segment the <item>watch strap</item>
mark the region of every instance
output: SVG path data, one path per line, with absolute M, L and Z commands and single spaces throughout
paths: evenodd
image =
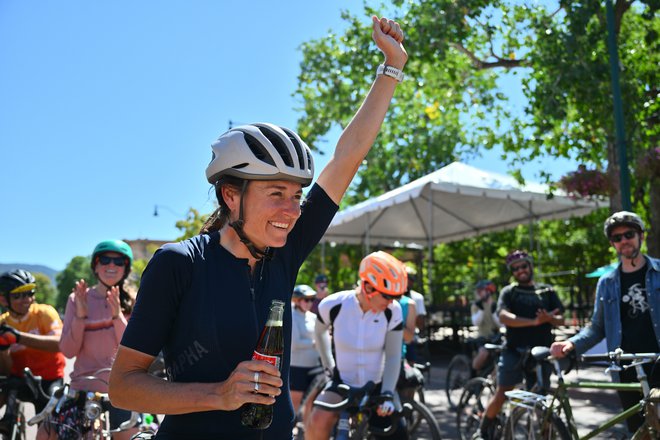
M 377 67 L 377 75 L 384 75 L 393 78 L 399 82 L 402 82 L 404 78 L 404 74 L 401 70 L 389 65 L 382 64 Z

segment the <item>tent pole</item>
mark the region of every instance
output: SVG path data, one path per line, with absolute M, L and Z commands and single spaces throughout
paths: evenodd
M 432 304 L 434 303 L 434 299 L 432 290 L 433 270 L 433 236 L 434 232 L 433 225 L 433 200 L 434 192 L 430 189 L 429 206 L 429 216 L 430 224 L 429 228 L 430 234 L 428 240 L 428 253 L 428 290 L 430 298 Z
M 534 233 L 534 218 L 532 208 L 532 203 L 531 199 L 528 203 L 529 207 L 529 253 L 534 252 L 535 248 Z M 534 268 L 537 269 L 540 275 L 540 255 L 538 251 L 538 245 L 536 251 L 536 258 L 534 262 Z
M 370 213 L 367 213 L 366 218 L 367 219 L 366 226 L 366 237 L 365 241 L 366 247 L 366 254 L 367 256 L 370 252 L 370 223 L 371 225 L 370 217 Z

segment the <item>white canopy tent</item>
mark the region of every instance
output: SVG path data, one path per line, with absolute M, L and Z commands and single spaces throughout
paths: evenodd
M 436 244 L 459 240 L 489 232 L 508 229 L 521 224 L 543 219 L 559 219 L 585 215 L 602 206 L 607 202 L 575 200 L 556 192 L 553 197 L 548 197 L 549 188 L 545 185 L 531 183 L 521 186 L 513 177 L 489 172 L 459 162 L 455 162 L 398 188 L 339 212 L 332 221 L 322 240 L 327 243 L 365 244 L 368 252 L 372 246 L 426 246 L 430 249 Z M 429 266 L 432 259 L 432 252 L 429 252 Z

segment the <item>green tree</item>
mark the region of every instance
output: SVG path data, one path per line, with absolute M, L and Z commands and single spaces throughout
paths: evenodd
M 96 284 L 96 278 L 93 273 L 90 266 L 90 257 L 76 256 L 67 264 L 64 270 L 58 273 L 56 277 L 58 294 L 57 296 L 56 307 L 60 312 L 64 311 L 69 296 L 77 281 L 81 279 L 85 279 L 90 286 Z
M 199 234 L 201 228 L 210 215 L 208 214 L 200 214 L 195 208 L 190 208 L 185 219 L 176 222 L 175 226 L 182 231 L 182 235 L 177 238 L 177 241 L 184 240 L 192 237 Z
M 375 146 L 368 156 L 343 204 L 350 204 L 377 195 L 430 172 L 451 161 L 485 148 L 502 147 L 517 177 L 522 180 L 521 167 L 533 160 L 551 160 L 556 157 L 572 157 L 596 169 L 606 170 L 611 188 L 611 210 L 619 209 L 618 166 L 616 157 L 604 2 L 592 0 L 584 2 L 552 1 L 529 7 L 526 2 L 489 0 L 395 0 L 389 11 L 365 6 L 365 13 L 398 17 L 407 35 L 405 43 L 411 58 L 405 70 L 408 79 L 398 87 L 394 103 Z M 634 208 L 646 217 L 651 226 L 647 241 L 651 255 L 660 255 L 660 201 L 660 151 L 658 147 L 658 67 L 660 63 L 658 1 L 616 1 L 615 9 L 625 107 L 627 140 L 634 187 Z M 347 28 L 342 36 L 330 31 L 326 37 L 305 43 L 296 93 L 304 113 L 297 126 L 302 136 L 313 145 L 334 125 L 343 127 L 371 82 L 379 57 L 369 50 L 368 21 L 344 12 Z M 529 103 L 523 108 L 513 108 L 505 91 L 497 86 L 504 75 L 521 77 L 522 89 Z
M 43 273 L 39 273 L 35 272 L 33 274 L 35 278 L 36 288 L 35 298 L 36 302 L 56 306 L 58 294 L 49 277 Z

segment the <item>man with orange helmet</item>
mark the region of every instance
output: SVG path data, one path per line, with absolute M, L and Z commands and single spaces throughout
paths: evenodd
M 402 262 L 389 254 L 379 251 L 367 255 L 360 263 L 359 272 L 360 284 L 353 290 L 338 292 L 321 301 L 316 326 L 317 344 L 324 367 L 332 373 L 332 380 L 317 399 L 324 402 L 335 403 L 342 399 L 336 391 L 339 384 L 344 383 L 353 387 L 362 387 L 370 380 L 377 384 L 376 391 L 389 398 L 378 408 L 370 423 L 375 426 L 390 426 L 388 417 L 398 405 L 395 389 L 400 369 L 403 332 L 402 312 L 399 303 L 395 300 L 406 291 L 407 278 Z M 314 406 L 305 432 L 308 439 L 327 439 L 340 415 Z M 408 439 L 403 417 L 396 431 L 389 439 Z M 330 327 L 332 327 L 332 345 L 330 341 Z M 330 346 L 334 346 L 334 358 Z

